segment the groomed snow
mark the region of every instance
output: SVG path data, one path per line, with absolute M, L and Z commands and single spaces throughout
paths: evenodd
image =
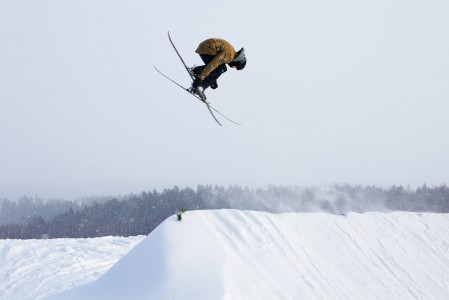
M 260 212 L 228 210 L 186 212 L 182 222 L 177 222 L 175 215 L 169 218 L 131 250 L 102 276 L 95 280 L 99 273 L 105 271 L 112 258 L 105 252 L 97 254 L 94 250 L 100 243 L 107 247 L 104 239 L 88 239 L 79 244 L 69 238 L 65 246 L 62 240 L 48 241 L 35 251 L 23 251 L 23 258 L 29 261 L 34 275 L 22 280 L 16 271 L 10 274 L 3 271 L 4 265 L 0 266 L 0 273 L 11 288 L 13 280 L 7 278 L 14 273 L 17 281 L 24 289 L 34 289 L 34 295 L 38 294 L 39 284 L 45 281 L 47 296 L 75 285 L 79 286 L 53 297 L 59 299 L 449 299 L 449 214 L 375 213 L 336 215 L 313 213 L 272 214 Z M 56 269 L 49 264 L 42 264 L 38 269 L 33 261 L 43 261 L 56 250 L 69 256 L 80 260 L 70 259 L 71 265 L 59 265 L 60 269 Z M 0 299 L 36 299 L 25 297 L 33 293 L 17 289 L 13 293 L 2 285 L 1 293 L 8 292 L 10 297 Z M 18 241 L 2 241 L 2 259 L 15 256 L 4 254 L 6 248 L 10 247 L 8 251 L 16 251 Z M 83 248 L 90 249 L 96 258 L 86 262 L 88 256 Z M 116 255 L 114 259 L 123 254 L 124 247 L 119 251 L 111 249 Z M 92 283 L 80 286 L 83 271 L 86 275 L 83 281 Z M 128 248 L 140 238 L 129 238 Z M 109 238 L 111 244 L 117 243 L 114 238 Z M 30 240 L 30 246 L 39 242 Z M 77 276 L 67 276 L 73 271 Z M 64 256 L 59 256 L 59 260 L 64 261 Z M 102 265 L 102 270 L 95 265 Z

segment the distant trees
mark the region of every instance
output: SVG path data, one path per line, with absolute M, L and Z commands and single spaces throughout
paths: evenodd
M 13 201 L 6 199 L 0 199 L 0 225 L 18 223 L 25 223 L 31 220 L 35 216 L 40 216 L 44 218 L 44 220 L 49 220 L 59 214 L 68 211 L 70 208 L 78 210 L 87 205 L 82 202 L 59 200 L 51 200 L 45 201 L 41 199 L 37 198 L 22 197 L 17 201 Z M 100 198 L 95 200 L 100 200 Z
M 414 190 L 400 186 L 393 186 L 387 189 L 369 186 L 336 185 L 328 189 L 272 186 L 262 189 L 251 189 L 235 185 L 226 187 L 214 186 L 207 186 L 198 186 L 196 190 L 187 187 L 182 189 L 176 186 L 170 189 L 165 189 L 161 192 L 153 191 L 119 198 L 92 198 L 85 202 L 61 201 L 43 201 L 39 199 L 23 198 L 16 202 L 5 200 L 0 200 L 0 239 L 11 238 L 17 239 L 48 238 L 81 238 L 105 236 L 111 235 L 116 236 L 146 235 L 168 217 L 177 213 L 180 209 L 195 210 L 228 208 L 265 211 L 274 213 L 287 212 L 323 212 L 338 214 L 349 212 L 386 211 L 405 211 L 449 213 L 449 189 L 446 185 L 430 188 L 425 185 Z

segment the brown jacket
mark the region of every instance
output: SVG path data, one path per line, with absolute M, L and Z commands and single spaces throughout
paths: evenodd
M 232 45 L 228 42 L 222 39 L 214 38 L 212 39 L 208 39 L 202 42 L 198 47 L 195 52 L 199 54 L 211 55 L 215 56 L 213 60 L 209 63 L 206 66 L 200 74 L 199 77 L 202 81 L 206 77 L 221 64 L 226 64 L 230 62 L 235 58 L 236 52 Z

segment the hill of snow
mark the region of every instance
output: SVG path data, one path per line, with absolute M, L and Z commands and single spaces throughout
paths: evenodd
M 449 299 L 449 215 L 438 214 L 394 213 L 382 213 L 350 214 L 343 216 L 314 213 L 273 214 L 258 212 L 230 210 L 213 211 L 194 211 L 185 213 L 183 222 L 178 222 L 175 217 L 169 218 L 96 281 L 58 295 L 54 299 Z

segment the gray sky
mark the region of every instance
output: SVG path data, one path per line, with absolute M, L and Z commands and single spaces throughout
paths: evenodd
M 441 0 L 319 1 L 246 1 L 230 0 L 225 3 L 202 0 L 58 1 L 5 0 L 0 3 L 0 197 L 14 198 L 23 195 L 67 198 L 85 195 L 138 192 L 149 189 L 202 184 L 264 186 L 268 184 L 299 185 L 318 185 L 340 183 L 371 185 L 434 185 L 448 182 L 449 168 L 449 2 Z M 207 92 L 208 98 L 216 108 L 244 125 L 239 127 L 223 120 L 223 127 L 217 126 L 203 105 L 173 85 L 154 71 L 153 64 L 186 86 L 190 84 L 189 79 L 167 39 L 168 29 L 185 60 L 192 65 L 202 62 L 194 52 L 199 43 L 209 37 L 225 38 L 237 48 L 245 46 L 248 62 L 244 71 L 229 70 L 220 78 L 218 90 Z

